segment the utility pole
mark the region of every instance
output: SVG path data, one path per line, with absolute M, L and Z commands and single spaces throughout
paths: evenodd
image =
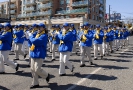
M 110 23 L 110 4 L 109 6 L 109 25 Z

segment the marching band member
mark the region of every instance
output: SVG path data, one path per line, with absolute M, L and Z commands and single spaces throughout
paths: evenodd
M 18 71 L 19 65 L 20 64 L 14 63 L 14 62 L 9 60 L 9 55 L 11 48 L 12 44 L 11 46 L 12 42 L 12 33 L 11 28 L 12 26 L 8 23 L 7 22 L 4 26 L 4 32 L 3 32 L 1 36 L 0 34 L 0 74 L 4 74 L 5 72 L 4 62 L 8 65 L 15 69 L 17 70 L 15 71 Z
M 28 37 L 29 39 L 28 30 L 28 25 L 25 25 L 24 28 L 24 34 L 23 38 L 24 36 L 24 41 L 22 46 L 22 50 L 25 54 L 26 53 L 25 48 L 28 49 Z
M 72 50 L 73 44 L 73 34 L 69 29 L 69 24 L 67 23 L 65 23 L 64 22 L 62 31 L 59 35 L 60 43 L 59 47 L 60 57 L 60 62 L 59 75 L 61 76 L 65 76 L 66 75 L 65 70 L 65 64 L 71 71 L 72 73 L 74 69 L 73 65 L 69 62 L 69 60 L 70 54 Z
M 92 44 L 93 34 L 91 30 L 89 30 L 89 24 L 85 23 L 87 24 L 84 24 L 84 29 L 83 33 L 80 33 L 80 37 L 81 43 L 80 42 L 81 50 L 81 63 L 80 67 L 84 67 L 85 65 L 85 61 L 84 60 L 85 54 L 88 56 L 90 63 L 91 66 L 93 64 L 90 52 L 91 52 L 91 48 Z
M 32 84 L 30 88 L 33 89 L 31 88 L 35 88 L 39 87 L 39 85 L 38 76 L 43 77 L 41 78 L 46 79 L 47 82 L 49 82 L 50 76 L 47 72 L 42 69 L 41 70 L 42 63 L 43 65 L 43 60 L 44 60 L 46 56 L 46 52 L 47 52 L 46 50 L 47 46 L 48 36 L 46 32 L 47 32 L 46 29 L 45 25 L 41 23 L 39 25 L 39 29 L 36 35 L 32 35 L 30 38 L 30 42 L 31 40 L 32 46 L 30 48 L 31 66 L 31 71 L 33 79 L 33 80 Z
M 15 45 L 14 40 L 16 38 L 13 37 L 12 45 L 11 52 L 14 52 Z M 13 34 L 14 37 L 14 30 L 15 32 L 18 28 L 17 24 L 16 26 L 14 26 L 12 34 Z
M 119 30 L 115 29 L 117 28 L 115 26 L 113 30 L 114 30 L 114 42 L 116 47 L 116 51 L 118 51 L 119 47 L 119 40 L 118 33 L 119 35 Z
M 31 36 L 36 36 L 38 29 L 38 25 L 36 24 L 32 24 L 30 29 L 28 33 L 30 39 Z M 30 48 L 32 45 L 31 41 L 30 40 L 29 38 L 28 41 L 29 53 L 30 55 Z M 29 62 L 28 67 L 30 67 L 31 57 L 29 55 Z
M 101 30 L 100 25 L 96 25 L 96 30 L 94 32 L 94 60 L 97 60 L 98 51 L 98 47 L 100 52 L 101 58 L 102 60 L 103 56 L 103 53 L 102 46 L 104 34 L 105 33 Z
M 120 44 L 119 43 L 121 49 L 123 46 L 123 30 L 121 29 L 120 28 L 119 33 L 118 35 Z
M 24 33 L 22 29 L 23 29 L 21 24 L 19 24 L 18 27 L 18 29 L 14 31 L 14 36 L 15 50 L 15 59 L 13 60 L 19 60 L 19 55 L 20 53 L 23 57 L 24 55 L 24 60 L 26 58 L 27 54 L 23 54 L 25 53 L 21 50 L 23 42 L 24 42 L 24 38 L 23 37 Z
M 127 28 L 126 30 L 127 34 L 126 42 L 126 46 L 130 45 L 129 44 L 129 40 L 130 32 Z
M 128 36 L 128 31 L 127 33 L 126 28 L 123 28 L 123 46 L 125 46 L 127 45 L 126 42 L 127 44 L 126 40 Z
M 114 35 L 114 30 L 113 32 L 112 27 L 111 24 L 108 28 L 108 33 L 109 31 L 111 36 L 110 37 L 109 44 L 110 48 L 110 52 L 113 53 L 113 47 Z
M 50 53 L 52 53 L 52 42 L 53 38 L 52 40 L 52 34 L 55 30 L 55 25 L 52 25 L 51 30 L 49 36 L 49 43 L 50 49 Z
M 70 24 L 70 31 L 72 31 L 73 35 L 73 48 L 72 52 L 75 52 L 77 55 L 76 46 L 77 36 L 77 32 L 74 26 L 74 24 Z
M 59 39 L 58 35 L 60 32 L 60 26 L 59 25 L 55 25 L 55 29 L 53 33 L 52 34 L 52 61 L 56 60 L 55 59 L 55 50 L 58 49 L 60 43 L 60 39 Z
M 109 55 L 109 42 L 110 36 L 110 32 L 108 32 L 108 28 L 106 26 L 104 29 L 104 36 L 103 40 L 104 38 L 103 45 L 103 53 L 104 57 L 106 52 L 106 55 Z
M 79 48 L 81 54 L 81 44 L 80 46 L 81 43 L 80 36 L 82 32 L 83 34 L 84 26 L 83 24 L 81 27 L 80 25 L 80 28 L 77 34 L 77 40 L 79 43 Z

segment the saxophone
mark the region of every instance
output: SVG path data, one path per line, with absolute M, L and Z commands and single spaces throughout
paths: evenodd
M 97 39 L 99 39 L 99 36 L 100 30 L 97 29 L 95 37 Z
M 107 31 L 105 29 L 104 34 L 104 40 L 107 38 L 106 33 L 107 35 Z
M 86 36 L 85 36 L 88 32 L 88 30 L 84 30 L 83 33 L 83 35 L 81 37 L 81 41 L 84 42 L 87 40 Z

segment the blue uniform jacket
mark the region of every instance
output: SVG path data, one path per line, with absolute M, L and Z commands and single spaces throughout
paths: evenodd
M 120 36 L 119 39 L 123 39 L 123 32 L 120 32 Z
M 32 51 L 30 51 L 30 57 L 33 58 L 40 58 L 45 59 L 46 55 L 46 51 L 47 45 L 48 35 L 47 34 L 43 34 L 38 38 L 34 38 L 36 37 L 32 35 L 30 38 L 31 43 L 35 45 L 35 49 Z
M 12 33 L 11 32 L 7 32 L 3 35 L 0 35 L 0 39 L 2 42 L 0 46 L 0 50 L 2 51 L 11 50 L 12 38 Z
M 103 42 L 104 33 L 101 29 L 99 35 L 99 39 L 97 39 L 95 38 L 96 30 L 94 32 L 93 38 L 94 36 L 94 44 L 102 44 Z
M 31 36 L 28 38 L 32 37 L 35 37 L 37 33 L 37 31 L 33 32 Z M 31 47 L 32 44 L 29 38 L 28 43 L 28 47 Z
M 74 29 L 72 30 L 73 36 L 73 41 L 77 41 L 77 33 L 76 29 Z
M 84 42 L 81 41 L 80 45 L 82 46 L 86 46 L 91 47 L 92 45 L 93 34 L 92 31 L 89 30 L 87 34 L 84 36 L 88 39 Z M 82 33 L 80 36 L 80 40 L 82 35 Z
M 69 32 L 67 32 L 63 37 L 62 32 L 58 35 L 60 40 L 61 40 L 65 43 L 59 45 L 59 49 L 58 47 L 59 52 L 67 52 L 67 51 L 71 52 L 73 47 L 73 34 L 70 30 Z
M 119 39 L 118 34 L 119 34 L 119 30 L 115 30 L 114 33 L 114 39 Z
M 16 38 L 14 40 L 15 43 L 21 43 L 21 45 L 24 41 L 23 34 L 24 36 L 24 34 L 23 30 L 15 30 L 14 33 L 15 36 L 16 34 Z
M 123 33 L 123 39 L 126 39 L 128 36 L 128 32 L 126 31 L 124 32 Z
M 109 31 L 108 33 L 107 31 L 106 36 L 105 42 L 109 42 L 110 40 L 111 35 Z
M 54 38 L 52 36 L 52 44 L 60 44 L 60 40 L 58 34 L 56 34 Z M 52 33 L 55 34 L 57 32 L 55 31 Z M 59 32 L 60 34 L 60 31 Z
M 114 39 L 114 31 L 112 29 L 110 32 L 110 40 L 108 41 L 113 41 Z

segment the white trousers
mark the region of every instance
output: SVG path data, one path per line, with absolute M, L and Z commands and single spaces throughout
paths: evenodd
M 127 45 L 129 45 L 129 35 L 126 39 L 127 41 Z
M 125 39 L 123 39 L 123 46 L 127 46 L 127 40 Z
M 103 50 L 103 54 L 106 55 L 104 54 L 109 54 L 109 42 L 103 42 L 102 46 Z
M 26 53 L 25 48 L 28 49 L 28 41 L 24 41 L 22 46 L 22 50 L 25 54 Z
M 14 51 L 15 44 L 13 40 L 12 45 L 11 51 Z
M 52 44 L 52 59 L 55 59 L 55 50 L 57 49 L 58 51 L 58 48 L 59 44 Z
M 110 41 L 109 44 L 110 49 L 112 52 L 113 48 L 113 41 Z
M 75 41 L 73 41 L 73 50 L 71 51 L 76 52 L 76 46 L 77 42 Z
M 71 71 L 72 69 L 72 65 L 69 60 L 70 54 L 70 52 L 60 52 L 60 63 L 59 74 L 65 74 L 65 64 Z
M 120 43 L 119 39 L 115 39 L 114 42 L 116 49 L 116 50 L 119 49 L 119 43 Z
M 51 41 L 49 42 L 50 48 L 50 52 L 52 52 L 52 42 Z
M 22 46 L 22 44 L 15 44 L 15 58 L 18 59 L 19 59 L 19 55 L 20 53 L 23 57 L 24 56 L 24 52 L 21 50 Z
M 94 58 L 97 58 L 98 53 L 98 49 L 99 51 L 101 56 L 103 56 L 102 44 L 94 44 Z
M 33 79 L 32 84 L 33 85 L 38 85 L 39 84 L 38 77 L 39 76 L 43 78 L 43 79 L 47 78 L 48 74 L 48 73 L 41 68 L 43 63 L 43 59 L 40 58 L 40 59 L 31 58 L 31 71 Z
M 16 68 L 17 64 L 17 63 L 12 62 L 14 61 L 9 60 L 9 52 L 11 51 L 0 51 L 0 72 L 5 72 L 4 62 L 8 65 L 14 69 Z
M 85 53 L 88 57 L 90 62 L 92 62 L 91 53 L 90 55 L 91 50 L 91 47 L 82 47 L 81 45 L 81 64 L 85 64 L 84 57 L 85 59 Z
M 123 39 L 118 40 L 120 41 L 119 45 L 121 46 L 119 47 L 123 47 Z

